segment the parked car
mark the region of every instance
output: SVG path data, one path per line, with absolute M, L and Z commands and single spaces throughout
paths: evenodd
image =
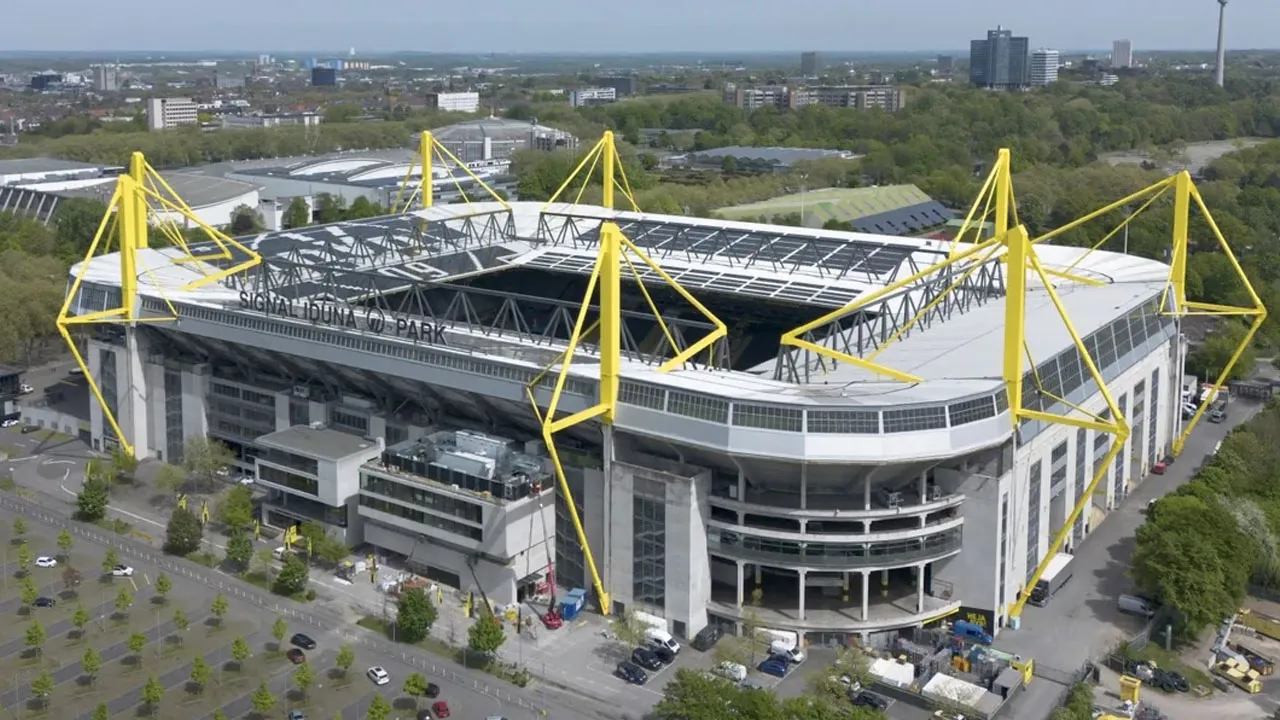
M 32 603 L 34 607 L 47 608 L 52 608 L 56 606 L 56 600 L 49 597 L 39 597 Z
M 1222 423 L 1228 418 L 1225 412 L 1221 410 L 1214 410 L 1209 413 L 1208 419 L 1212 423 Z
M 884 712 L 889 706 L 888 700 L 881 696 L 864 690 L 859 693 L 853 698 L 852 702 L 855 707 L 866 707 L 875 709 Z
M 294 709 L 290 711 L 288 716 L 288 720 L 305 720 L 305 715 L 303 711 Z
M 389 675 L 385 669 L 379 666 L 369 667 L 367 671 L 367 675 L 374 684 L 379 686 L 388 684 L 391 681 Z
M 32 425 L 24 425 L 21 429 L 21 434 L 28 434 L 36 432 L 40 429 L 38 426 Z
M 1156 612 L 1156 608 L 1155 604 L 1146 598 L 1138 596 L 1121 594 L 1118 598 L 1117 606 L 1120 611 L 1126 613 L 1140 616 L 1146 618 L 1150 618 L 1154 616 Z
M 722 635 L 718 627 L 713 625 L 707 625 L 700 630 L 691 641 L 692 647 L 700 652 L 705 652 L 710 650 L 718 642 Z
M 789 663 L 785 658 L 779 657 L 770 657 L 760 663 L 757 669 L 762 673 L 775 676 L 781 678 L 786 676 Z
M 449 706 L 446 701 L 441 700 L 432 704 L 431 708 L 432 712 L 436 718 L 446 718 L 450 717 L 451 713 Z
M 649 645 L 661 647 L 665 647 L 673 653 L 678 654 L 681 646 L 667 631 L 659 628 L 649 628 L 646 632 L 646 639 Z
M 115 566 L 112 570 L 111 575 L 118 577 L 131 577 L 135 571 L 132 567 L 121 564 Z
M 623 661 L 618 664 L 615 671 L 617 675 L 629 683 L 637 685 L 642 685 L 646 683 L 648 678 L 646 673 L 638 666 L 630 662 Z
M 305 653 L 301 650 L 296 648 L 292 648 L 286 652 L 286 657 L 294 664 L 301 664 L 307 661 L 306 660 Z
M 663 663 L 653 651 L 647 648 L 640 647 L 633 650 L 631 657 L 631 662 L 647 670 L 654 671 L 659 670 L 663 667 Z
M 747 668 L 739 663 L 729 662 L 721 662 L 712 670 L 715 674 L 736 683 L 741 683 L 745 681 L 747 677 Z
M 425 692 L 425 696 L 433 699 L 438 697 L 442 689 L 436 684 L 432 683 L 428 683 Z
M 668 648 L 664 646 L 650 645 L 647 649 L 651 650 L 663 664 L 668 665 L 674 662 L 676 655 Z
M 304 634 L 299 633 L 292 636 L 290 640 L 291 644 L 305 650 L 311 650 L 317 647 L 316 641 Z
M 55 568 L 58 566 L 58 562 L 55 558 L 47 556 L 40 556 L 35 561 L 36 566 L 42 568 Z
M 6 419 L 0 422 L 0 427 L 6 428 L 10 428 L 18 425 L 19 421 L 15 419 Z

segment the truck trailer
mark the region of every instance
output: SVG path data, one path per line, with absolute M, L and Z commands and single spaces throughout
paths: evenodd
M 1046 606 L 1052 598 L 1070 579 L 1072 575 L 1071 563 L 1074 556 L 1064 553 L 1058 553 L 1050 561 L 1032 591 L 1028 599 L 1029 603 L 1040 608 Z

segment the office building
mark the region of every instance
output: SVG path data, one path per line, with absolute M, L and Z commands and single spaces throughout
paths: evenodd
M 851 109 L 876 109 L 894 112 L 905 107 L 906 97 L 901 88 L 889 85 L 794 87 L 781 85 L 759 86 L 739 86 L 731 83 L 726 85 L 722 95 L 724 103 L 748 110 L 769 107 L 794 110 L 812 104 Z
M 213 79 L 215 89 L 236 89 L 243 88 L 246 83 L 246 77 L 241 74 L 222 71 L 215 71 Z
M 601 87 L 610 88 L 614 89 L 617 97 L 624 97 L 636 94 L 637 85 L 637 81 L 635 77 L 631 76 L 615 76 L 613 77 L 602 77 L 597 79 L 597 85 Z
M 1113 41 L 1113 48 L 1111 58 L 1111 68 L 1129 68 L 1133 66 L 1133 54 L 1131 41 L 1127 39 L 1123 39 Z
M 101 92 L 113 92 L 119 89 L 118 74 L 118 67 L 113 64 L 102 64 L 94 67 L 94 85 L 95 89 Z
M 810 51 L 801 53 L 801 76 L 808 78 L 817 76 L 821 69 L 819 62 L 819 56 L 817 52 Z
M 311 85 L 317 87 L 335 87 L 338 83 L 338 72 L 336 68 L 319 66 L 311 69 Z
M 153 131 L 170 129 L 182 126 L 196 124 L 198 120 L 198 104 L 189 98 L 150 98 L 147 102 L 147 115 L 148 129 Z
M 1030 84 L 1035 87 L 1043 87 L 1057 82 L 1060 63 L 1060 55 L 1057 50 L 1045 49 L 1039 49 L 1031 54 L 1030 77 Z
M 939 55 L 936 59 L 936 63 L 938 71 L 944 73 L 951 73 L 954 69 L 954 57 L 947 55 Z
M 970 82 L 973 86 L 996 90 L 1013 90 L 1024 89 L 1030 85 L 1029 59 L 1029 42 L 1027 37 L 1013 36 L 1012 31 L 999 27 L 988 32 L 985 40 L 972 40 L 970 54 Z
M 598 88 L 588 88 L 573 90 L 568 93 L 570 102 L 573 107 L 581 107 L 615 103 L 617 99 L 616 90 L 611 87 L 600 87 Z
M 480 97 L 478 92 L 431 92 L 426 94 L 425 100 L 428 109 L 443 111 L 467 113 L 475 113 L 479 111 L 480 105 Z

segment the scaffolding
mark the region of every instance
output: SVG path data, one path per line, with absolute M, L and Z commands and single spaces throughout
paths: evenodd
M 180 291 L 188 293 L 259 265 L 261 256 L 200 219 L 192 209 L 146 161 L 141 152 L 132 153 L 128 173 L 120 175 L 104 215 L 56 318 L 56 327 L 72 353 L 117 440 L 121 454 L 134 458 L 136 449 L 112 410 L 116 403 L 107 403 L 72 334 L 73 328 L 98 324 L 124 325 L 127 351 L 137 353 L 135 329 L 139 323 L 174 321 L 179 313 L 166 295 L 164 283 L 155 276 L 160 267 L 152 267 L 149 261 L 183 269 Z M 117 251 L 120 288 L 120 306 L 82 313 L 78 312 L 81 289 L 95 256 Z M 140 313 L 140 280 L 159 295 L 168 311 L 166 315 L 142 317 Z M 207 242 L 190 243 L 177 223 L 179 218 L 197 228 Z M 166 250 L 150 248 L 153 233 L 172 247 Z
M 1002 378 L 1007 390 L 1014 433 L 1027 421 L 1073 426 L 1112 435 L 1111 446 L 1053 539 L 1040 562 L 1007 612 L 1014 627 L 1035 585 L 1063 543 L 1127 441 L 1131 430 L 1063 305 L 1056 283 L 1103 284 L 1103 280 L 1074 273 L 1086 256 L 1101 247 L 1169 190 L 1174 193 L 1174 215 L 1170 270 L 1161 302 L 1162 313 L 1179 317 L 1193 315 L 1221 315 L 1253 318 L 1249 331 L 1216 381 L 1221 386 L 1267 315 L 1264 308 L 1186 171 L 1114 202 L 1060 228 L 1033 238 L 1019 220 L 1012 183 L 1010 151 L 1002 150 L 943 261 L 890 284 L 782 335 L 783 348 L 799 348 L 833 362 L 854 365 L 881 377 L 905 383 L 921 383 L 925 379 L 877 362 L 878 355 L 925 319 L 952 293 L 969 283 L 970 277 L 995 263 L 1004 264 L 1004 334 L 1002 351 Z M 1105 403 L 1105 413 L 1094 414 L 1044 390 L 1026 340 L 1028 278 L 1038 278 Z M 834 342 L 823 345 L 813 339 L 814 330 L 830 325 L 837 334 L 839 321 L 896 294 L 918 288 L 941 275 L 951 283 L 865 355 L 839 349 Z M 1185 276 L 1192 200 L 1225 256 L 1229 259 L 1254 305 L 1250 307 L 1232 307 L 1189 301 L 1186 296 Z M 1036 246 L 1126 206 L 1142 201 L 1143 205 L 1063 270 L 1046 268 L 1037 256 Z M 1027 366 L 1038 394 L 1066 408 L 1061 414 L 1028 407 L 1023 398 Z M 1192 419 L 1171 445 L 1177 455 L 1208 405 L 1208 393 Z M 980 231 L 991 220 L 994 236 L 982 241 Z
M 600 224 L 597 255 L 569 341 L 563 352 L 526 386 L 526 392 L 542 430 L 543 438 L 591 577 L 600 611 L 607 616 L 611 609 L 610 595 L 604 586 L 566 478 L 554 437 L 557 433 L 598 418 L 605 432 L 606 473 L 612 446 L 611 430 L 617 406 L 622 359 L 621 344 L 622 335 L 621 278 L 625 268 L 631 275 L 674 354 L 657 368 L 659 372 L 668 372 L 689 362 L 727 336 L 727 326 L 620 231 L 613 217 Z M 612 134 L 607 130 L 599 142 L 593 147 L 542 208 L 546 213 L 577 180 L 581 184 L 572 204 L 578 206 L 587 187 L 597 178 L 602 187 L 602 206 L 613 211 L 616 191 L 620 191 L 635 211 L 639 212 Z M 636 258 L 715 326 L 709 333 L 682 350 L 639 275 L 632 257 Z M 599 392 L 596 404 L 578 412 L 558 418 L 559 403 L 580 341 L 594 334 L 598 350 Z M 545 411 L 541 410 L 535 392 L 544 375 L 557 371 L 555 385 Z M 598 289 L 598 317 L 588 326 L 586 321 Z

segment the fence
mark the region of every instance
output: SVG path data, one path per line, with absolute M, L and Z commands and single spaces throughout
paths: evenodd
M 148 545 L 124 536 L 106 535 L 93 528 L 61 516 L 41 502 L 0 494 L 0 507 L 88 540 L 97 544 L 115 549 L 122 557 L 129 556 L 169 573 L 196 581 L 225 595 L 257 606 L 298 622 L 334 633 L 354 645 L 369 649 L 384 657 L 398 658 L 405 663 L 432 675 L 441 677 L 522 709 L 545 714 L 544 708 L 494 685 L 461 675 L 451 668 L 437 665 L 424 655 L 371 637 L 367 632 L 350 630 L 350 626 L 340 617 L 322 611 L 304 612 L 282 602 L 280 598 L 267 595 L 246 584 L 231 579 L 226 575 L 165 555 Z

